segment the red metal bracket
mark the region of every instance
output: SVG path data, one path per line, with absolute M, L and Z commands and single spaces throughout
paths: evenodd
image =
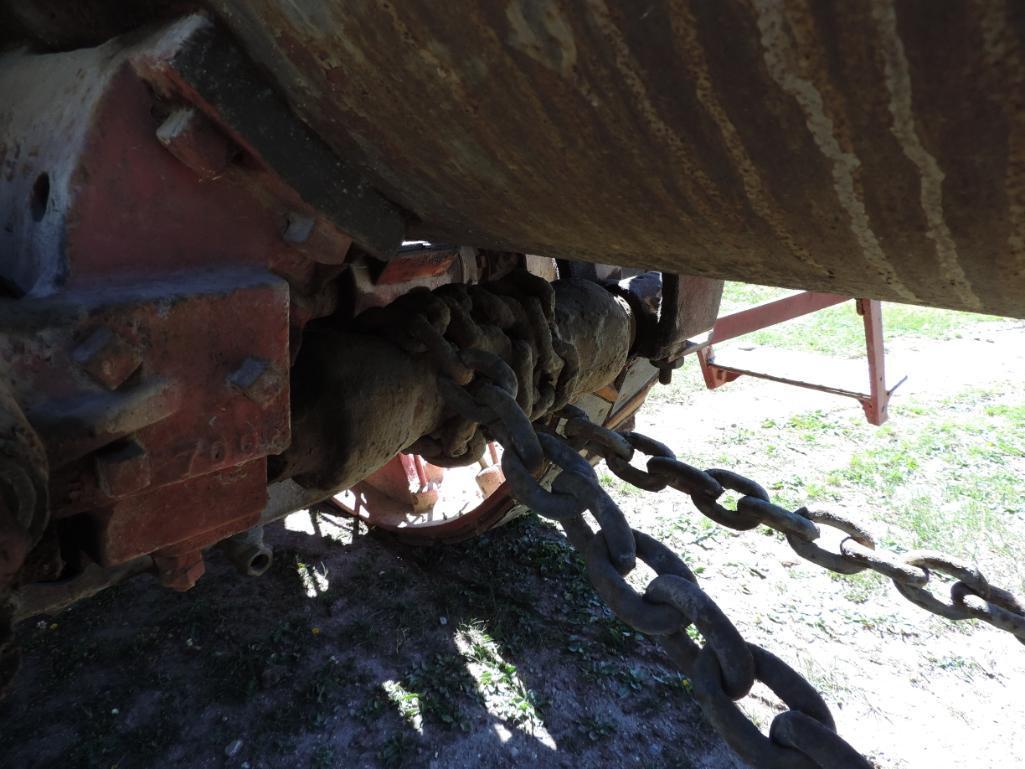
M 815 292 L 802 292 L 719 318 L 704 342 L 693 343 L 687 352 L 697 353 L 706 386 L 711 390 L 745 375 L 856 399 L 863 407 L 867 420 L 874 425 L 880 425 L 886 421 L 889 400 L 894 391 L 905 381 L 905 376 L 891 388 L 886 388 L 881 306 L 878 300 L 855 299 L 858 313 L 863 317 L 869 378 L 869 392 L 865 393 L 734 366 L 717 364 L 714 359 L 713 344 L 731 339 L 848 301 L 850 297 L 835 294 Z

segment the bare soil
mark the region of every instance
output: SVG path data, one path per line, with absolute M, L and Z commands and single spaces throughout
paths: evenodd
M 186 595 L 161 590 L 150 577 L 140 577 L 53 617 L 27 621 L 18 628 L 26 659 L 12 694 L 0 707 L 0 768 L 237 767 L 583 767 L 743 768 L 703 719 L 686 681 L 666 663 L 655 645 L 614 620 L 598 601 L 558 530 L 530 516 L 463 545 L 423 549 L 405 547 L 336 516 L 308 511 L 270 532 L 276 563 L 262 579 L 239 578 L 216 551 L 209 556 L 207 576 Z M 737 534 L 706 523 L 681 494 L 644 495 L 608 480 L 635 527 L 670 540 L 748 639 L 775 652 L 822 690 L 844 735 L 881 767 L 1001 769 L 1025 764 L 1025 647 L 1003 633 L 971 623 L 950 624 L 908 604 L 881 580 L 836 578 L 799 559 L 778 536 L 757 532 Z M 801 497 L 830 469 L 845 468 L 870 438 L 854 402 L 749 379 L 706 393 L 689 372 L 654 397 L 636 427 L 667 442 L 686 460 L 705 466 L 725 464 L 760 479 L 780 498 Z M 890 344 L 890 369 L 912 374 L 895 403 L 889 434 L 898 437 L 916 420 L 958 416 L 973 402 L 950 399 L 985 386 L 987 402 L 1025 404 L 1025 337 L 1019 324 L 999 323 L 973 327 L 970 338 L 941 342 L 903 339 Z M 963 554 L 979 560 L 993 580 L 1017 592 L 1025 591 L 1025 573 L 1018 558 L 1025 525 L 1021 506 L 1000 512 L 999 542 L 976 544 L 965 537 Z M 849 482 L 822 502 L 889 532 L 888 510 L 902 490 L 874 491 Z M 765 726 L 780 706 L 766 689 L 756 689 L 743 707 Z M 900 482 L 910 487 L 928 480 L 928 465 Z M 808 413 L 816 419 L 812 429 L 795 428 Z M 1019 468 L 1023 457 L 1011 453 L 1006 462 Z

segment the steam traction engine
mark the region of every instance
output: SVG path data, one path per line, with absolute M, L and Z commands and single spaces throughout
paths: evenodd
M 536 420 L 582 398 L 591 416 L 614 425 L 628 420 L 658 372 L 636 353 L 667 360 L 673 345 L 715 318 L 721 281 L 671 278 L 676 304 L 657 324 L 662 278 L 655 272 L 620 281 L 619 269 L 603 268 L 604 288 L 594 267 L 565 262 L 561 272 L 588 274 L 555 282 L 556 261 L 512 252 L 404 241 L 410 216 L 375 190 L 297 119 L 230 38 L 205 16 L 192 15 L 146 34 L 60 54 L 10 53 L 3 66 L 5 207 L 2 321 L 4 452 L 3 581 L 20 599 L 21 611 L 73 600 L 129 573 L 153 569 L 167 587 L 187 590 L 203 572 L 203 550 L 221 542 L 246 573 L 262 573 L 271 561 L 258 527 L 299 508 L 347 489 L 353 514 L 418 540 L 465 538 L 500 523 L 513 507 L 498 464 L 501 449 L 466 419 L 454 425 L 437 383 L 440 370 L 466 385 L 475 373 L 457 358 L 461 349 L 476 348 L 514 366 L 520 408 Z
M 12 619 L 41 605 L 61 606 L 136 571 L 151 570 L 170 588 L 186 590 L 203 574 L 203 551 L 220 543 L 246 573 L 262 573 L 271 561 L 259 527 L 294 510 L 333 496 L 354 515 L 418 541 L 451 541 L 477 534 L 515 514 L 513 495 L 531 507 L 549 505 L 542 493 L 569 498 L 587 473 L 560 454 L 544 436 L 559 430 L 579 450 L 627 424 L 656 378 L 669 376 L 693 336 L 715 322 L 723 277 L 1020 316 L 1025 312 L 1022 60 L 1023 18 L 1012 8 L 983 1 L 979 13 L 909 3 L 785 10 L 770 3 L 611 4 L 600 9 L 528 2 L 436 9 L 424 2 L 385 7 L 237 0 L 63 3 L 4 0 L 0 6 L 0 559 L 2 678 L 13 674 Z

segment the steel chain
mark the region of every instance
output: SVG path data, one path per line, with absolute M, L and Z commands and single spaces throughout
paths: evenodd
M 1025 645 L 1025 605 L 1011 593 L 993 585 L 975 568 L 942 554 L 933 552 L 911 552 L 901 555 L 878 549 L 874 536 L 861 525 L 837 513 L 801 508 L 791 511 L 772 503 L 764 488 L 745 476 L 721 469 L 699 470 L 678 460 L 668 448 L 652 439 L 634 432 L 622 432 L 621 436 L 640 452 L 648 455 L 645 471 L 624 460 L 622 453 L 609 451 L 614 441 L 608 436 L 591 435 L 587 447 L 604 458 L 610 470 L 620 478 L 640 488 L 655 491 L 671 486 L 688 494 L 699 511 L 716 522 L 737 530 L 750 530 L 762 524 L 783 534 L 791 548 L 801 557 L 833 572 L 849 575 L 872 570 L 890 579 L 900 594 L 915 605 L 951 620 L 977 619 L 1010 633 Z M 945 574 L 955 580 L 951 587 L 949 603 L 938 599 L 925 588 L 933 573 Z M 836 528 L 846 535 L 835 554 L 815 543 L 821 534 L 821 526 Z M 727 508 L 718 501 L 727 488 L 741 494 L 734 510 Z M 595 426 L 590 433 L 612 432 Z M 576 414 L 566 414 L 571 422 Z
M 613 613 L 632 628 L 658 638 L 675 664 L 693 681 L 702 709 L 729 745 L 756 768 L 805 766 L 826 769 L 870 767 L 869 763 L 837 735 L 829 710 L 810 684 L 783 662 L 745 640 L 710 596 L 699 587 L 695 576 L 677 554 L 651 536 L 633 529 L 625 542 L 621 523 L 626 518 L 617 506 L 604 504 L 594 469 L 569 446 L 548 433 L 538 433 L 548 457 L 563 469 L 548 491 L 532 475 L 519 471 L 516 460 L 502 462 L 513 496 L 542 515 L 560 521 L 571 543 L 583 554 L 591 584 Z M 815 726 L 809 728 L 805 721 L 784 722 L 787 726 L 766 738 L 733 703 L 747 694 L 756 680 L 763 680 L 795 711 L 808 716 Z M 631 551 L 657 574 L 642 595 L 625 580 L 627 555 Z M 581 515 L 583 509 L 591 510 L 599 522 L 600 530 L 593 534 Z M 697 646 L 684 631 L 693 623 L 706 641 L 703 648 Z M 566 477 L 575 477 L 572 483 L 559 482 Z
M 561 338 L 554 320 L 554 291 L 548 282 L 520 270 L 486 286 L 445 286 L 434 291 L 414 290 L 385 307 L 365 311 L 356 321 L 362 329 L 382 334 L 411 354 L 426 356 L 439 371 L 439 392 L 454 416 L 442 428 L 408 447 L 438 466 L 469 465 L 480 456 L 485 432 L 504 445 L 511 445 L 529 473 L 538 470 L 544 457 L 530 422 L 566 404 L 580 368 L 575 348 Z
M 583 555 L 591 585 L 615 615 L 633 628 L 658 638 L 672 661 L 693 681 L 702 709 L 727 743 L 757 769 L 777 766 L 864 769 L 871 765 L 837 735 L 827 706 L 807 681 L 780 660 L 746 641 L 710 596 L 699 587 L 695 575 L 673 551 L 651 536 L 628 528 L 622 512 L 601 488 L 594 469 L 571 445 L 548 432 L 538 432 L 546 457 L 563 470 L 547 490 L 523 467 L 512 450 L 504 452 L 502 465 L 513 496 L 541 515 L 560 521 L 569 541 Z M 747 694 L 757 679 L 766 682 L 789 706 L 815 723 L 810 727 L 802 720 L 784 722 L 777 730 L 781 738 L 763 735 L 733 703 Z M 637 559 L 648 565 L 657 575 L 640 594 L 624 579 Z M 570 428 L 588 437 L 588 444 L 607 447 L 609 455 L 622 458 L 616 451 L 619 441 L 599 434 L 604 428 Z M 629 444 L 664 450 L 660 444 L 637 434 L 623 434 Z M 693 642 L 685 631 L 693 623 L 705 641 L 703 648 Z M 599 523 L 599 530 L 593 533 L 581 514 L 586 508 Z M 579 409 L 563 410 L 568 420 L 582 419 Z
M 795 536 L 818 534 L 813 522 L 769 503 L 768 494 L 752 481 L 727 471 L 701 471 L 680 463 L 666 446 L 637 433 L 617 433 L 595 425 L 577 408 L 563 408 L 569 441 L 545 429 L 535 430 L 531 419 L 565 404 L 578 368 L 577 352 L 554 333 L 551 287 L 543 281 L 511 276 L 495 294 L 480 287 L 466 293 L 471 307 L 464 313 L 443 302 L 444 311 L 420 295 L 415 301 L 435 315 L 420 314 L 412 327 L 410 350 L 430 355 L 440 370 L 439 391 L 456 420 L 441 434 L 450 436 L 448 443 L 427 435 L 410 449 L 435 449 L 428 461 L 451 455 L 460 439 L 481 434 L 469 428 L 476 425 L 503 446 L 501 465 L 513 497 L 539 514 L 561 522 L 570 543 L 582 554 L 592 586 L 617 616 L 633 628 L 659 638 L 670 659 L 693 681 L 698 701 L 727 744 L 758 769 L 780 766 L 829 769 L 869 767 L 868 763 L 835 733 L 834 721 L 821 697 L 801 676 L 772 655 L 747 642 L 677 554 L 657 540 L 630 527 L 623 512 L 601 486 L 593 467 L 578 451 L 585 446 L 606 457 L 611 469 L 629 482 L 658 491 L 669 485 L 685 490 L 713 516 L 746 529 L 764 522 Z M 475 348 L 459 349 L 453 338 L 465 341 L 485 338 L 466 326 L 478 304 L 488 305 L 477 314 L 506 335 L 514 334 L 529 346 L 532 366 L 527 367 L 522 344 L 517 360 L 513 343 L 505 349 L 516 370 L 497 354 Z M 767 738 L 733 703 L 748 694 L 756 680 L 763 680 L 791 708 L 775 720 Z M 640 559 L 657 574 L 641 594 L 625 579 Z M 731 512 L 717 503 L 726 487 L 758 500 Z M 562 470 L 546 489 L 537 479 L 545 459 Z M 646 471 L 628 464 L 637 450 L 653 456 Z M 685 632 L 693 624 L 705 643 L 699 647 Z M 595 533 L 582 516 L 588 510 L 600 526 Z M 517 397 L 520 388 L 534 386 L 533 398 Z M 452 317 L 458 317 L 459 331 L 446 335 Z

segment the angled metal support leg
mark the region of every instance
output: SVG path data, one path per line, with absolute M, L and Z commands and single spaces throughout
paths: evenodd
M 885 353 L 883 343 L 881 305 L 879 301 L 868 299 L 855 299 L 857 310 L 863 320 L 869 376 L 869 392 L 864 393 L 764 372 L 733 366 L 716 364 L 712 345 L 851 300 L 845 296 L 816 292 L 802 292 L 719 318 L 705 342 L 692 344 L 690 351 L 698 356 L 706 386 L 712 390 L 745 375 L 856 399 L 861 404 L 867 419 L 872 425 L 880 425 L 886 421 L 889 400 L 893 392 L 905 381 L 906 376 L 887 390 L 885 379 Z

